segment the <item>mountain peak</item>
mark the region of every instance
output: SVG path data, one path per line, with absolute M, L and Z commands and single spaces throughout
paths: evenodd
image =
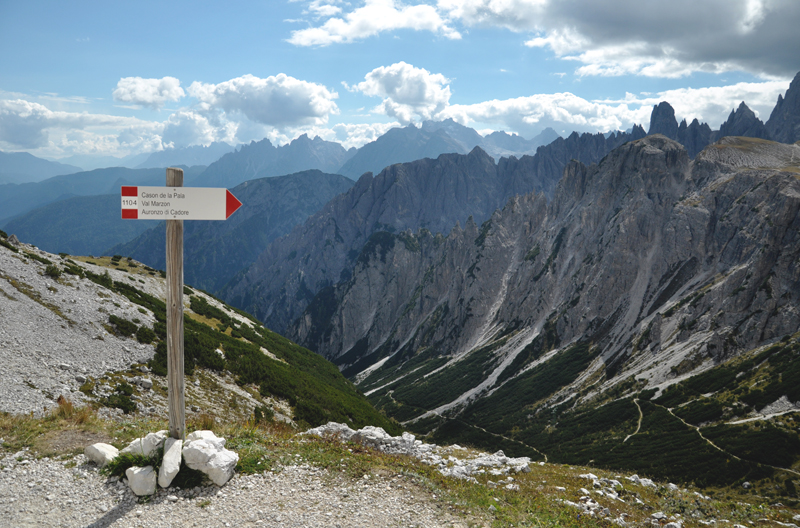
M 790 83 L 789 88 L 783 96 L 779 94 L 777 102 L 765 126 L 772 139 L 784 143 L 793 143 L 800 140 L 800 71 Z
M 678 125 L 673 107 L 667 101 L 663 101 L 654 107 L 651 115 L 650 128 L 647 135 L 657 134 L 661 134 L 676 141 L 678 133 Z
M 742 136 L 766 139 L 771 139 L 771 135 L 761 120 L 757 118 L 754 112 L 742 101 L 736 110 L 731 112 L 727 120 L 721 126 L 717 137 L 734 136 Z

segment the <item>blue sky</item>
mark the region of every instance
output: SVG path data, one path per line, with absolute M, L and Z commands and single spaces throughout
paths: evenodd
M 652 105 L 667 99 L 675 108 L 678 119 L 696 117 L 717 129 L 730 111 L 743 99 L 766 121 L 779 93 L 783 93 L 800 67 L 799 1 L 791 0 L 674 0 L 670 2 L 573 0 L 283 0 L 216 2 L 0 1 L 0 149 L 56 158 L 77 154 L 122 155 L 221 141 L 240 143 L 267 137 L 279 145 L 304 133 L 356 147 L 374 139 L 391 127 L 450 117 L 484 132 L 504 130 L 532 137 L 549 125 L 561 133 L 626 129 L 638 122 L 647 126 Z

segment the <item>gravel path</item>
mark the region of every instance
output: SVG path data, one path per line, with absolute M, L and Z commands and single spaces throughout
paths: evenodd
M 98 474 L 96 466 L 81 455 L 69 460 L 31 459 L 23 451 L 0 459 L 0 525 L 18 527 L 143 527 L 147 528 L 249 526 L 278 527 L 466 527 L 467 522 L 429 491 L 400 475 L 371 476 L 358 480 L 305 465 L 285 466 L 274 472 L 235 477 L 221 489 L 214 486 L 181 491 L 161 490 L 148 503 L 140 503 L 124 483 Z

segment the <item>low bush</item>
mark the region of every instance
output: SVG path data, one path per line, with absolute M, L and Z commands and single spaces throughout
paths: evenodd
M 153 342 L 156 336 L 154 331 L 143 324 L 136 332 L 136 338 L 139 343 L 145 344 L 149 344 Z
M 135 334 L 137 332 L 138 328 L 136 324 L 123 318 L 117 316 L 113 314 L 109 316 L 109 321 L 115 328 L 116 334 L 123 337 L 128 337 Z

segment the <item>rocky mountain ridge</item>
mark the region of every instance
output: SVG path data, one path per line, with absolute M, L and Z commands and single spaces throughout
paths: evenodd
M 631 134 L 572 134 L 567 139 L 559 138 L 546 147 L 539 147 L 535 156 L 501 158 L 497 163 L 478 147 L 467 155 L 445 154 L 434 160 L 428 158 L 409 163 L 389 166 L 374 178 L 371 173 L 364 174 L 352 189 L 332 201 L 285 237 L 274 241 L 250 267 L 232 280 L 220 293 L 229 302 L 253 313 L 281 333 L 299 316 L 315 295 L 323 289 L 346 279 L 372 234 L 379 231 L 397 232 L 422 228 L 434 233 L 449 231 L 455 223 L 466 222 L 469 216 L 482 222 L 511 197 L 537 190 L 551 195 L 564 168 L 572 157 L 594 163 L 615 146 L 645 134 L 641 127 L 635 127 Z
M 304 134 L 285 145 L 276 147 L 267 139 L 241 146 L 237 151 L 226 154 L 208 166 L 204 172 L 188 184 L 199 187 L 221 187 L 232 188 L 247 180 L 266 177 L 285 175 L 313 169 L 328 173 L 336 173 L 343 163 L 355 153 L 354 148 L 348 151 L 338 143 L 325 141 L 318 137 L 311 139 Z
M 340 365 L 378 406 L 413 429 L 444 441 L 502 442 L 497 436 L 513 440 L 501 445 L 511 453 L 560 450 L 563 462 L 585 460 L 575 448 L 555 448 L 557 435 L 544 434 L 548 421 L 532 418 L 558 412 L 564 422 L 611 399 L 636 410 L 631 398 L 644 391 L 659 404 L 665 398 L 710 409 L 713 425 L 735 414 L 753 417 L 800 410 L 800 364 L 795 343 L 800 322 L 800 280 L 796 264 L 800 256 L 800 147 L 747 138 L 726 138 L 702 151 L 693 162 L 680 144 L 657 134 L 620 146 L 597 165 L 569 164 L 551 202 L 537 192 L 516 197 L 479 227 L 474 221 L 443 236 L 425 232 L 375 233 L 362 253 L 349 279 L 319 293 L 288 333 Z M 739 368 L 725 365 L 782 341 L 772 352 L 781 351 L 784 385 L 767 384 L 757 395 L 732 383 L 718 387 L 722 400 L 697 399 L 681 387 L 707 372 L 713 377 Z M 610 454 L 618 443 L 605 438 L 592 446 L 592 458 L 621 463 Z M 634 417 L 623 414 L 602 427 L 627 428 Z M 798 461 L 794 454 L 776 464 L 786 468 Z M 757 469 L 742 466 L 729 471 L 742 476 Z M 755 371 L 734 370 L 751 381 Z

